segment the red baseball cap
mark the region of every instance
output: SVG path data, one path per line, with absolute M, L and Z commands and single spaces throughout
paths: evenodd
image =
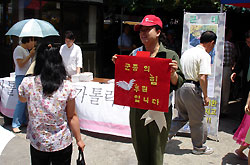
M 143 26 L 150 26 L 159 25 L 162 29 L 162 22 L 160 18 L 154 15 L 146 15 L 143 19 L 141 23 L 134 26 L 134 31 L 139 31 L 142 25 Z

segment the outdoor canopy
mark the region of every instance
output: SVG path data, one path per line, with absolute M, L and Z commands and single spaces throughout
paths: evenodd
M 227 4 L 235 6 L 243 7 L 248 8 L 250 8 L 250 0 L 221 0 L 221 4 Z

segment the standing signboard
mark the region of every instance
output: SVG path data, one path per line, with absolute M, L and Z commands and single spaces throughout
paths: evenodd
M 202 32 L 209 30 L 215 32 L 217 36 L 216 44 L 213 50 L 209 53 L 211 57 L 212 74 L 208 76 L 208 96 L 210 99 L 209 105 L 205 107 L 206 112 L 206 116 L 208 127 L 208 134 L 217 138 L 218 132 L 219 121 L 220 107 L 221 89 L 222 81 L 223 61 L 224 51 L 224 43 L 225 23 L 226 13 L 185 13 L 184 16 L 183 30 L 182 49 L 182 54 L 188 49 L 194 47 L 200 43 L 199 37 L 201 36 Z M 186 125 L 182 128 L 181 132 L 189 132 L 189 127 L 190 126 Z

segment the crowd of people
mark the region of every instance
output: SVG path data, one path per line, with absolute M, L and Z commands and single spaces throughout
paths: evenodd
M 15 81 L 19 97 L 19 100 L 14 113 L 12 125 L 13 132 L 17 133 L 21 132 L 20 127 L 27 125 L 27 137 L 30 141 L 30 152 L 32 164 L 70 164 L 72 151 L 72 134 L 75 138 L 78 146 L 81 150 L 84 150 L 85 145 L 81 138 L 80 132 L 79 121 L 75 108 L 75 103 L 76 91 L 73 86 L 70 77 L 75 74 L 80 74 L 82 67 L 82 52 L 80 47 L 74 43 L 75 37 L 71 31 L 65 32 L 65 43 L 59 49 L 47 44 L 40 44 L 35 48 L 36 43 L 33 37 L 23 37 L 19 46 L 14 50 L 13 57 L 15 64 L 15 69 L 16 77 Z M 134 26 L 134 31 L 138 31 L 142 45 L 141 47 L 135 48 L 129 36 L 129 27 L 124 26 L 124 33 L 118 38 L 118 47 L 129 56 L 136 56 L 138 51 L 146 51 L 150 52 L 150 58 L 162 58 L 173 59 L 169 65 L 171 69 L 170 84 L 170 96 L 175 90 L 175 107 L 178 112 L 178 116 L 172 120 L 172 106 L 170 103 L 168 113 L 163 114 L 166 119 L 166 127 L 160 130 L 154 121 L 146 124 L 142 117 L 145 113 L 152 110 L 145 110 L 131 107 L 129 116 L 132 141 L 133 145 L 139 165 L 162 165 L 167 141 L 176 135 L 177 131 L 189 122 L 191 137 L 193 148 L 192 153 L 197 155 L 213 153 L 213 149 L 205 145 L 207 138 L 207 128 L 205 118 L 205 107 L 209 102 L 209 98 L 207 93 L 208 83 L 208 77 L 211 73 L 211 57 L 209 53 L 215 46 L 217 38 L 216 34 L 212 31 L 204 31 L 200 37 L 200 44 L 192 48 L 185 51 L 180 58 L 180 53 L 175 46 L 178 44 L 171 41 L 171 31 L 167 36 L 162 32 L 163 24 L 160 18 L 154 15 L 146 15 L 140 23 Z M 236 76 L 243 70 L 243 74 L 244 82 L 243 87 L 245 88 L 242 103 L 242 122 L 235 133 L 234 138 L 241 146 L 235 151 L 237 156 L 243 159 L 250 159 L 243 152 L 250 144 L 246 141 L 250 124 L 250 99 L 249 94 L 250 82 L 250 30 L 246 34 L 246 47 L 242 50 L 242 54 L 236 62 L 235 58 L 236 54 L 234 45 L 230 41 L 232 34 L 230 29 L 226 29 L 224 61 L 223 66 L 222 104 L 221 113 L 226 113 L 229 99 L 230 79 L 234 82 Z M 111 60 L 115 63 L 118 57 L 114 55 Z M 26 115 L 26 106 L 28 110 Z

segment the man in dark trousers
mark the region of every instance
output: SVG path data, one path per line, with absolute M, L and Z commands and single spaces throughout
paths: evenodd
M 243 93 L 241 103 L 240 118 L 242 119 L 245 113 L 244 108 L 244 107 L 246 103 L 250 87 L 250 50 L 250 30 L 245 33 L 245 40 L 246 44 L 242 50 L 242 51 L 238 60 L 231 76 L 231 81 L 234 82 L 237 75 L 239 75 L 240 72 L 243 71 L 242 82 L 242 89 Z
M 206 154 L 213 154 L 213 149 L 208 147 L 204 145 L 206 141 L 207 137 L 207 128 L 205 116 L 205 110 L 204 106 L 208 106 L 209 100 L 207 93 L 207 89 L 208 83 L 207 76 L 211 74 L 211 57 L 208 53 L 213 49 L 216 42 L 217 37 L 215 33 L 211 31 L 206 31 L 201 34 L 200 40 L 200 44 L 192 48 L 185 51 L 181 57 L 181 64 L 186 81 L 181 88 L 176 91 L 176 100 L 175 104 L 178 111 L 179 116 L 172 121 L 172 125 L 170 131 L 169 137 L 175 135 L 180 128 L 181 128 L 189 121 L 191 136 L 193 147 L 192 153 L 197 155 Z M 203 97 L 201 96 L 203 92 Z

